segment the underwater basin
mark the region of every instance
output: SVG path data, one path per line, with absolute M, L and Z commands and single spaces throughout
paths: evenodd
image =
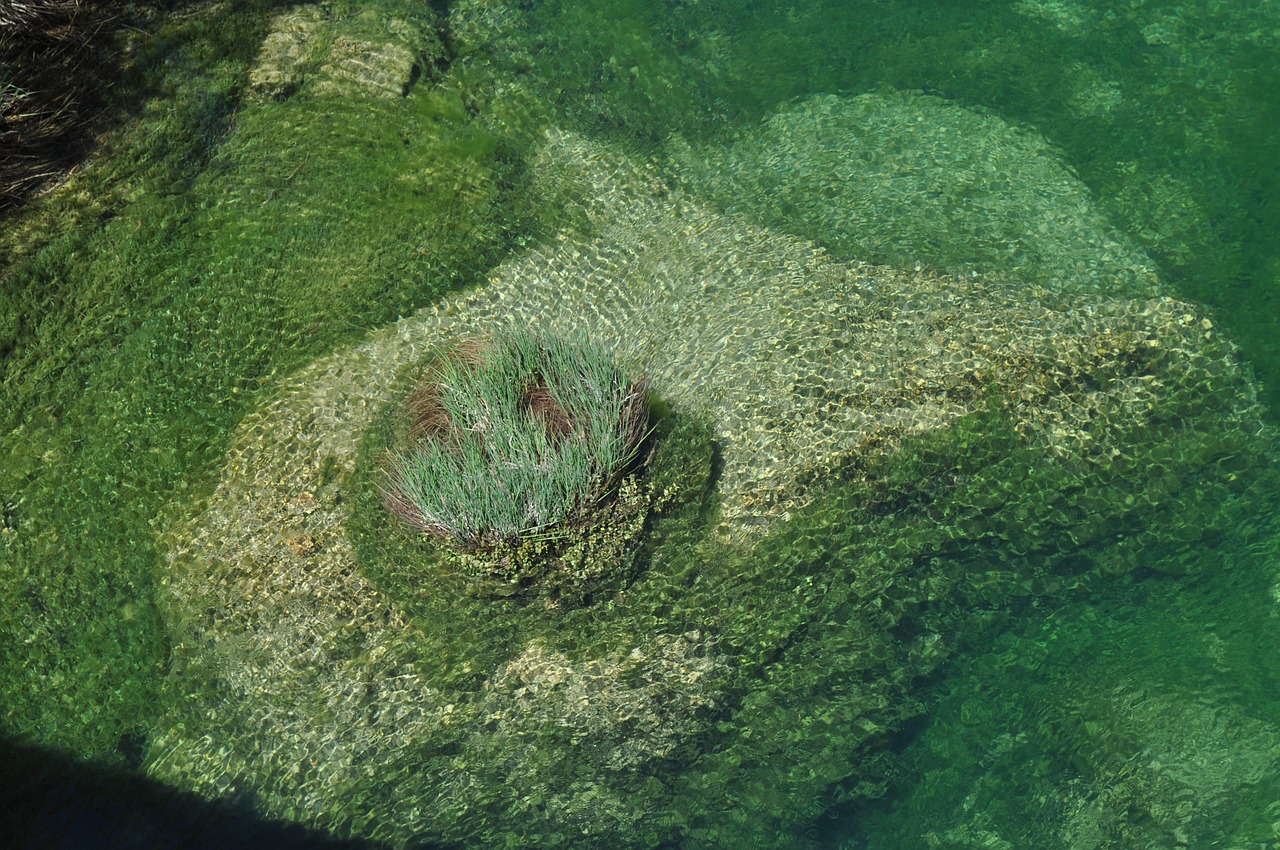
M 543 192 L 576 211 L 577 226 L 494 269 L 489 284 L 444 301 L 297 371 L 241 426 L 215 489 L 160 539 L 169 555 L 163 603 L 175 650 L 169 687 L 180 697 L 153 739 L 145 768 L 151 776 L 210 797 L 249 796 L 266 814 L 401 847 L 424 841 L 645 848 L 686 839 L 702 846 L 805 846 L 809 828 L 831 805 L 883 793 L 890 737 L 922 709 L 916 691 L 966 637 L 997 626 L 1018 607 L 1141 568 L 1180 572 L 1203 534 L 1235 535 L 1274 441 L 1234 352 L 1197 308 L 1173 299 L 1056 293 L 1001 275 L 948 275 L 837 259 L 812 243 L 714 210 L 613 149 L 553 130 L 531 163 Z M 410 543 L 388 544 L 395 526 L 369 511 L 367 437 L 431 352 L 474 335 L 525 325 L 548 334 L 589 337 L 648 382 L 674 414 L 709 424 L 710 446 L 693 448 L 676 508 L 654 519 L 640 570 L 627 587 L 576 607 L 475 595 Z

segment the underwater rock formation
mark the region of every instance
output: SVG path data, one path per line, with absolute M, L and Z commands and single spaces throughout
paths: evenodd
M 1000 118 L 933 96 L 907 92 L 879 92 L 851 97 L 820 95 L 786 107 L 742 135 L 725 154 L 698 150 L 676 140 L 672 146 L 686 181 L 724 206 L 759 218 L 765 223 L 815 240 L 840 255 L 901 265 L 920 263 L 947 271 L 1004 272 L 1056 292 L 1152 295 L 1159 291 L 1154 265 L 1131 241 L 1110 226 L 1094 204 L 1087 187 L 1066 166 L 1056 151 L 1036 132 L 1011 126 Z
M 1276 633 L 1275 603 L 1247 567 L 1203 578 L 1192 593 L 1185 582 L 1146 583 L 1125 594 L 1079 602 L 1025 623 L 981 654 L 958 665 L 931 714 L 933 721 L 900 755 L 902 777 L 912 777 L 891 810 L 882 809 L 858 825 L 858 847 L 887 848 L 906 846 L 1072 847 L 1094 849 L 1265 846 L 1277 839 L 1277 824 L 1264 814 L 1280 787 L 1280 731 L 1274 721 L 1275 680 L 1266 664 Z M 1252 551 L 1274 554 L 1280 544 L 1276 522 L 1255 519 L 1255 528 L 1242 537 Z M 1238 558 L 1240 549 L 1213 553 L 1225 562 Z
M 331 22 L 326 20 L 326 11 L 318 6 L 301 5 L 275 15 L 249 80 L 252 91 L 272 97 L 287 96 L 309 81 L 311 94 L 340 97 L 361 96 L 392 98 L 402 97 L 423 72 L 423 66 L 439 59 L 445 51 L 429 22 L 386 17 L 380 10 L 373 9 Z
M 301 369 L 241 426 L 214 492 L 161 538 L 170 553 L 165 606 L 175 645 L 174 687 L 191 693 L 151 746 L 150 774 L 212 796 L 248 792 L 272 815 L 403 846 L 420 839 L 490 843 L 517 836 L 529 846 L 647 847 L 683 839 L 701 846 L 804 845 L 806 830 L 831 802 L 880 793 L 886 739 L 919 709 L 911 688 L 950 655 L 957 639 L 1003 617 L 1012 599 L 1059 594 L 1107 573 L 1145 567 L 1178 571 L 1203 533 L 1229 534 L 1272 441 L 1233 351 L 1196 307 L 1170 299 L 1056 292 L 1006 276 L 952 275 L 837 259 L 811 242 L 718 212 L 617 152 L 569 133 L 551 132 L 531 165 L 546 203 L 563 210 L 564 230 L 496 268 L 488 285 L 457 295 Z M 654 526 L 648 561 L 629 587 L 578 611 L 468 597 L 445 574 L 425 579 L 419 597 L 402 598 L 371 577 L 400 567 L 353 532 L 361 439 L 429 351 L 506 325 L 598 340 L 620 364 L 642 373 L 673 409 L 710 422 L 717 449 L 714 511 Z

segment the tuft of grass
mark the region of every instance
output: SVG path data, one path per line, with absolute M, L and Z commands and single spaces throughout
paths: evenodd
M 469 553 L 497 546 L 516 546 L 531 537 L 558 536 L 557 531 L 580 525 L 613 494 L 632 469 L 649 424 L 645 380 L 627 380 L 600 347 L 515 331 L 499 333 L 490 343 L 464 345 L 440 362 L 426 384 L 411 399 L 410 445 L 388 453 L 384 499 L 389 508 L 408 523 Z

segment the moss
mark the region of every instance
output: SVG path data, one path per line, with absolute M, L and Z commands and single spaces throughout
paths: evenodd
M 113 138 L 114 156 L 88 165 L 74 181 L 5 229 L 4 308 L 0 455 L 39 459 L 0 469 L 0 490 L 22 494 L 10 506 L 0 550 L 9 580 L 0 591 L 0 690 L 13 696 L 0 728 L 83 754 L 110 757 L 122 735 L 151 717 L 168 650 L 152 601 L 162 564 L 151 531 L 157 517 L 182 506 L 221 459 L 234 426 L 273 376 L 476 278 L 523 228 L 502 217 L 525 207 L 519 176 L 489 134 L 420 86 L 402 99 L 337 101 L 317 97 L 248 102 L 242 97 L 249 67 L 259 48 L 271 6 L 225 4 L 166 18 L 138 46 L 124 84 L 155 98 Z

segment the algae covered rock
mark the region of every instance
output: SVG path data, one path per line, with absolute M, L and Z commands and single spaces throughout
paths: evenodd
M 316 62 L 320 50 L 319 37 L 324 27 L 324 14 L 320 7 L 314 5 L 298 6 L 273 17 L 271 29 L 265 38 L 255 65 L 250 71 L 249 82 L 251 90 L 273 96 L 287 95 L 298 88 L 308 67 Z
M 150 773 L 209 796 L 247 791 L 272 815 L 403 846 L 425 841 L 646 848 L 683 840 L 702 847 L 803 846 L 812 824 L 833 801 L 873 797 L 885 787 L 889 740 L 919 709 L 917 684 L 950 657 L 958 640 L 1004 618 L 1014 600 L 1058 595 L 1112 572 L 1191 568 L 1187 555 L 1207 533 L 1233 535 L 1272 444 L 1234 352 L 1197 308 L 1171 299 L 1038 291 L 1009 277 L 959 276 L 837 259 L 811 242 L 718 212 L 617 151 L 571 134 L 551 132 L 529 164 L 538 192 L 563 215 L 564 228 L 494 268 L 487 285 L 456 295 L 300 369 L 242 424 L 213 493 L 162 536 L 170 554 L 166 606 L 178 664 L 171 687 L 189 691 L 151 747 Z M 392 542 L 361 472 L 379 413 L 402 395 L 428 353 L 510 326 L 596 341 L 623 370 L 642 375 L 680 421 L 705 424 L 661 440 L 651 473 L 679 495 L 647 525 L 634 575 L 582 606 L 560 606 L 471 594 L 459 576 L 417 569 L 412 541 Z M 691 461 L 660 467 L 666 451 Z
M 902 265 L 921 263 L 948 271 L 1010 272 L 1025 282 L 1058 291 L 1150 296 L 1158 290 L 1154 265 L 1098 211 L 1087 188 L 1039 134 L 1009 125 L 997 116 L 924 94 L 891 91 L 848 97 L 820 94 L 779 110 L 761 125 L 744 131 L 724 154 L 691 148 L 677 140 L 673 147 L 684 179 L 728 208 L 817 241 L 842 255 Z
M 423 19 L 421 10 L 401 10 L 403 17 L 390 16 L 375 7 L 359 13 L 340 15 L 327 7 L 300 4 L 275 15 L 249 79 L 251 91 L 271 97 L 287 97 L 309 82 L 309 93 L 321 96 L 399 98 L 445 52 L 429 18 Z

